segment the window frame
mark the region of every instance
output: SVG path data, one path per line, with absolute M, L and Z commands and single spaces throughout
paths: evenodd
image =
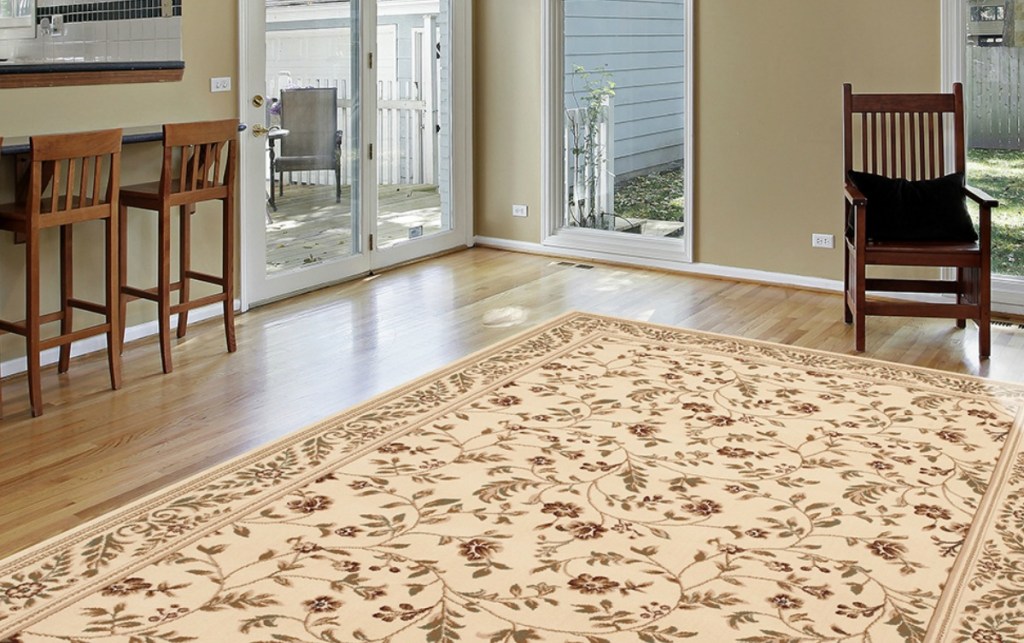
M 593 258 L 640 265 L 665 267 L 693 263 L 696 204 L 694 185 L 694 23 L 694 0 L 684 0 L 685 91 L 684 96 L 685 123 L 684 158 L 685 232 L 682 239 L 649 237 L 598 230 L 562 227 L 564 171 L 563 167 L 564 61 L 564 0 L 542 0 L 542 160 L 541 244 L 547 247 Z

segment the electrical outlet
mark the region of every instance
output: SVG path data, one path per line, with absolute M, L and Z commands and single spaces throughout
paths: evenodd
M 830 249 L 834 248 L 834 235 L 830 234 L 816 234 L 812 234 L 812 247 L 817 248 Z
M 231 90 L 231 77 L 212 77 L 210 80 L 210 90 L 212 93 L 221 92 L 227 92 Z
M 512 215 L 515 217 L 528 217 L 528 206 L 521 204 L 514 204 L 512 207 Z

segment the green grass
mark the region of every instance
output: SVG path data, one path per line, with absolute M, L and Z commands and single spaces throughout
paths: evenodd
M 614 202 L 616 215 L 632 221 L 646 220 L 682 221 L 684 217 L 684 181 L 682 172 L 678 168 L 657 173 L 639 176 L 625 182 L 615 188 Z
M 973 149 L 968 151 L 968 181 L 971 185 L 984 190 L 999 201 L 999 207 L 992 212 L 992 274 L 1024 276 L 1024 150 L 993 150 Z M 971 207 L 972 213 L 976 218 L 977 207 Z

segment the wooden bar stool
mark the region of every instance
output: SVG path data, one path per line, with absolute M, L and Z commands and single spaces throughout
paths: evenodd
M 185 337 L 189 310 L 219 302 L 223 302 L 223 316 L 228 352 L 236 351 L 234 324 L 234 207 L 238 138 L 238 120 L 226 120 L 164 125 L 163 130 L 163 162 L 160 181 L 122 187 L 120 194 L 120 315 L 124 317 L 127 303 L 138 298 L 157 302 L 159 334 L 163 372 L 168 373 L 173 369 L 170 349 L 170 321 L 173 314 L 178 314 L 177 337 Z M 129 286 L 127 282 L 127 212 L 129 207 L 155 211 L 158 216 L 157 286 L 146 289 Z M 220 277 L 191 269 L 191 217 L 198 203 L 218 200 L 222 203 L 222 266 Z M 177 280 L 171 283 L 171 209 L 179 207 L 179 267 Z M 206 282 L 220 287 L 219 293 L 190 300 L 190 280 Z M 178 302 L 171 305 L 173 291 L 178 292 Z
M 26 318 L 20 322 L 0 321 L 0 331 L 25 336 L 31 415 L 38 416 L 43 413 L 40 370 L 40 352 L 59 346 L 58 373 L 65 373 L 69 367 L 71 342 L 106 333 L 109 371 L 112 389 L 119 389 L 121 382 L 121 327 L 117 297 L 118 257 L 117 253 L 118 225 L 117 212 L 122 130 L 111 130 L 31 137 L 28 173 L 16 203 L 0 205 L 0 229 L 14 231 L 16 242 L 24 237 L 26 264 Z M 100 219 L 105 222 L 105 296 L 103 304 L 81 300 L 73 295 L 73 224 Z M 43 315 L 40 310 L 40 239 L 42 230 L 59 227 L 60 310 Z M 104 322 L 75 331 L 73 313 L 76 309 L 103 316 Z M 60 321 L 59 334 L 42 339 L 41 326 Z

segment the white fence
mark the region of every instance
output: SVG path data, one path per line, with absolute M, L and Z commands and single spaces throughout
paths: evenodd
M 965 89 L 967 105 L 968 133 L 968 143 L 971 148 L 1024 150 L 1024 124 L 1020 110 L 1024 105 L 1024 60 L 1019 47 L 981 47 L 968 47 L 969 83 Z
M 438 137 L 435 112 L 420 95 L 418 86 L 409 82 L 380 81 L 378 85 L 377 130 L 374 154 L 378 164 L 378 183 L 382 185 L 397 184 L 437 184 L 436 161 Z M 293 87 L 338 87 L 338 127 L 342 133 L 341 185 L 350 185 L 353 177 L 350 159 L 352 142 L 350 137 L 355 127 L 353 120 L 353 102 L 347 82 L 324 78 L 304 79 L 292 79 Z M 290 172 L 285 179 L 294 182 L 322 185 L 334 185 L 334 171 L 314 171 Z M 276 79 L 267 79 L 267 95 L 280 96 Z
M 586 107 L 566 109 L 564 127 L 564 209 L 566 226 L 615 230 L 614 203 L 614 113 L 610 101 L 606 103 L 591 116 Z

